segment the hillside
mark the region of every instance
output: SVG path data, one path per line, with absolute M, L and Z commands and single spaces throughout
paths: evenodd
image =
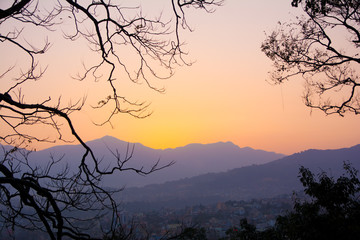
M 213 173 L 160 184 L 147 186 L 143 188 L 131 188 L 127 189 L 122 193 L 121 198 L 124 202 L 143 202 L 146 198 L 146 202 L 149 206 L 179 206 L 220 201 L 270 197 L 283 194 L 289 194 L 295 191 L 302 189 L 298 176 L 299 167 L 303 166 L 310 169 L 315 173 L 319 173 L 324 170 L 332 176 L 337 177 L 344 172 L 342 168 L 344 161 L 350 161 L 355 168 L 360 169 L 360 144 L 354 147 L 335 150 L 310 150 L 288 156 L 275 161 L 260 165 L 254 165 L 238 168 L 222 173 Z

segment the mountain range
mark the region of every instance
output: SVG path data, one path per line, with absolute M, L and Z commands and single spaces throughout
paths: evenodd
M 151 185 L 141 188 L 129 188 L 124 190 L 121 194 L 122 201 L 126 203 L 136 203 L 136 206 L 144 206 L 149 209 L 154 208 L 158 208 L 167 206 L 172 207 L 183 207 L 187 205 L 215 203 L 219 201 L 238 200 L 247 200 L 257 198 L 269 198 L 284 194 L 290 194 L 294 191 L 301 191 L 303 188 L 298 178 L 300 165 L 309 169 L 316 175 L 325 172 L 332 177 L 336 178 L 345 173 L 343 166 L 344 162 L 349 162 L 355 169 L 360 169 L 360 144 L 352 147 L 334 150 L 315 150 L 313 149 L 298 153 L 267 163 L 263 164 L 247 166 L 230 170 L 226 172 L 218 173 L 211 173 L 162 184 Z
M 172 166 L 168 167 L 145 176 L 142 176 L 132 171 L 127 171 L 119 172 L 105 178 L 103 184 L 107 187 L 139 187 L 151 184 L 156 184 L 197 176 L 202 174 L 228 171 L 228 170 L 254 164 L 263 164 L 285 156 L 277 153 L 260 150 L 255 150 L 249 147 L 241 148 L 230 142 L 221 142 L 210 144 L 190 144 L 186 146 L 172 149 L 153 149 L 145 146 L 139 143 L 128 143 L 113 137 L 107 136 L 102 138 L 87 142 L 94 152 L 97 159 L 101 161 L 101 165 L 104 169 L 115 165 L 117 160 L 115 156 L 119 153 L 119 157 L 122 161 L 131 155 L 131 159 L 126 163 L 125 167 L 143 168 L 145 171 L 150 169 L 160 159 L 159 167 L 174 162 Z M 50 158 L 57 159 L 62 158 L 61 163 L 54 166 L 52 171 L 59 171 L 64 168 L 65 163 L 72 169 L 76 170 L 84 151 L 82 145 L 62 145 L 31 153 L 29 156 L 30 161 L 39 165 L 46 165 Z
M 209 144 L 192 144 L 182 147 L 162 150 L 149 148 L 139 143 L 127 143 L 113 137 L 107 136 L 87 143 L 101 162 L 103 168 L 114 166 L 117 155 L 122 161 L 131 155 L 130 161 L 126 163 L 125 167 L 129 167 L 149 169 L 160 159 L 160 166 L 175 161 L 174 165 L 148 175 L 142 176 L 131 171 L 118 172 L 104 179 L 104 187 L 126 188 L 117 198 L 125 204 L 149 209 L 167 206 L 174 207 L 180 207 L 202 203 L 211 203 L 222 201 L 272 197 L 283 194 L 290 194 L 294 191 L 298 191 L 302 189 L 298 176 L 299 168 L 303 166 L 318 174 L 324 171 L 332 176 L 337 177 L 344 173 L 343 162 L 350 162 L 355 169 L 360 169 L 360 145 L 347 148 L 332 150 L 318 150 L 312 149 L 287 156 L 276 153 L 253 149 L 248 147 L 242 148 L 230 142 L 221 142 Z M 55 165 L 53 171 L 61 171 L 66 163 L 72 171 L 76 171 L 78 164 L 85 150 L 79 145 L 64 145 L 50 148 L 41 151 L 33 152 L 29 155 L 29 162 L 39 165 L 46 164 L 50 158 L 57 159 L 62 158 L 61 164 Z

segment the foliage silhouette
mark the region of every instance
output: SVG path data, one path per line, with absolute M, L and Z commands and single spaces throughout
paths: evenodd
M 246 219 L 241 220 L 240 224 L 240 228 L 232 228 L 227 231 L 227 239 L 235 239 L 268 240 L 277 239 L 290 240 L 333 239 L 360 239 L 360 227 L 359 223 L 360 217 L 360 203 L 359 199 L 360 189 L 360 182 L 357 175 L 358 171 L 352 167 L 349 163 L 344 163 L 344 167 L 345 173 L 336 180 L 324 172 L 320 173 L 317 178 L 308 168 L 301 167 L 299 173 L 299 178 L 304 187 L 304 191 L 307 196 L 304 200 L 296 198 L 293 210 L 283 216 L 278 216 L 276 222 L 275 226 L 262 231 L 256 230 L 256 227 L 248 223 Z
M 306 81 L 306 87 L 304 95 L 305 104 L 312 108 L 321 110 L 328 114 L 337 114 L 343 117 L 346 112 L 360 114 L 359 81 L 358 65 L 360 61 L 358 50 L 360 43 L 360 1 L 354 0 L 292 0 L 292 6 L 302 8 L 304 16 L 296 18 L 296 21 L 287 23 L 279 23 L 278 28 L 271 33 L 262 44 L 261 49 L 274 63 L 274 69 L 270 77 L 276 85 L 297 76 L 303 77 Z
M 294 211 L 284 216 L 278 217 L 276 225 L 277 231 L 281 234 L 283 239 L 359 239 L 360 235 L 360 227 L 359 223 L 360 217 L 360 203 L 358 198 L 360 191 L 360 182 L 357 176 L 357 171 L 349 163 L 345 163 L 344 168 L 347 174 L 340 177 L 336 180 L 323 172 L 319 175 L 317 180 L 314 174 L 304 167 L 300 168 L 300 180 L 305 188 L 304 192 L 310 197 L 309 201 L 302 202 L 299 200 L 295 201 Z
M 173 238 L 173 239 L 182 240 L 206 240 L 206 232 L 204 228 L 190 227 L 185 227 L 179 235 Z M 171 237 L 170 239 L 172 239 Z

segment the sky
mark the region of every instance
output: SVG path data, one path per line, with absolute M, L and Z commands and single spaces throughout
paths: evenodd
M 298 15 L 300 11 L 291 7 L 289 1 L 278 0 L 268 1 L 264 0 L 250 1 L 227 0 L 224 5 L 211 14 L 191 10 L 186 20 L 195 31 L 182 33 L 182 38 L 186 43 L 185 47 L 189 54 L 188 58 L 195 62 L 190 66 L 177 67 L 175 75 L 169 79 L 153 83 L 166 89 L 166 93 L 158 93 L 147 88 L 145 84 L 133 85 L 126 83 L 123 89 L 133 99 L 150 103 L 149 110 L 153 113 L 145 119 L 137 119 L 127 115 L 116 116 L 112 122 L 113 126 L 107 125 L 101 127 L 95 126 L 93 122 L 101 122 L 109 112 L 103 111 L 95 111 L 88 105 L 95 105 L 109 90 L 108 85 L 88 79 L 80 82 L 70 77 L 82 71 L 82 63 L 90 65 L 96 56 L 82 39 L 75 42 L 63 40 L 61 31 L 54 32 L 49 35 L 49 40 L 52 44 L 46 56 L 41 60 L 46 62 L 47 72 L 43 79 L 23 86 L 29 101 L 39 101 L 50 96 L 61 96 L 64 101 L 73 101 L 86 95 L 86 106 L 82 111 L 71 115 L 80 136 L 87 141 L 110 135 L 125 141 L 141 143 L 146 146 L 159 149 L 173 148 L 193 143 L 212 143 L 222 141 L 230 141 L 241 147 L 249 147 L 286 154 L 290 154 L 309 149 L 328 149 L 349 147 L 360 143 L 359 117 L 353 115 L 339 116 L 327 116 L 321 112 L 307 108 L 303 103 L 304 82 L 300 78 L 275 86 L 269 83 L 269 72 L 272 68 L 272 63 L 260 50 L 261 43 L 279 21 L 288 21 Z M 6 59 L 2 58 L 0 66 L 10 62 L 19 63 L 19 56 L 13 49 Z M 24 30 L 30 40 L 39 41 L 39 34 Z M 3 53 L 11 50 L 2 45 Z M 39 145 L 40 149 L 50 145 Z M 66 29 L 66 22 L 62 28 Z

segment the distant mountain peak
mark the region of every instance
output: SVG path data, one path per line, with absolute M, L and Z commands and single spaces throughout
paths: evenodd
M 185 148 L 205 148 L 217 146 L 219 147 L 228 146 L 226 147 L 231 147 L 242 148 L 240 147 L 234 143 L 230 141 L 218 141 L 220 142 L 206 143 L 190 143 L 183 146 L 176 147 L 172 148 L 167 148 L 163 150 L 167 150 L 181 149 Z M 253 149 L 249 147 L 248 147 L 244 147 L 246 148 Z
M 100 138 L 91 140 L 86 143 L 99 142 L 125 142 L 115 137 L 108 135 L 106 135 Z
M 99 139 L 102 140 L 120 140 L 118 138 L 108 135 L 106 135 L 101 138 Z
M 87 143 L 98 159 L 102 159 L 102 165 L 107 167 L 116 164 L 116 157 L 125 158 L 131 155 L 131 160 L 127 163 L 127 167 L 132 168 L 143 168 L 150 169 L 160 159 L 159 167 L 174 161 L 175 165 L 141 178 L 132 172 L 121 172 L 120 176 L 108 177 L 109 180 L 105 183 L 111 186 L 119 184 L 125 184 L 128 186 L 139 186 L 154 183 L 161 183 L 167 181 L 196 176 L 202 174 L 227 171 L 234 168 L 256 164 L 261 164 L 276 160 L 284 156 L 283 155 L 271 152 L 267 152 L 259 150 L 254 150 L 250 148 L 241 148 L 232 142 L 217 142 L 209 144 L 194 143 L 181 147 L 170 149 L 155 149 L 147 147 L 139 143 L 129 143 L 118 139 L 112 136 L 107 135 L 97 139 L 89 141 Z M 80 144 L 76 145 L 71 145 L 55 146 L 51 148 L 40 151 L 33 155 L 34 159 L 42 157 L 44 162 L 46 162 L 50 154 L 65 154 L 64 161 L 74 165 L 74 159 L 79 159 L 85 151 Z M 114 156 L 115 151 L 119 153 L 119 156 Z M 134 146 L 134 152 L 131 151 Z

